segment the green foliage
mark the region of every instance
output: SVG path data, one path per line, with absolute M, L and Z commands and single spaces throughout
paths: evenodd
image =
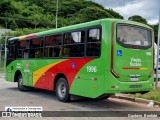
M 51 28 L 55 28 L 56 24 L 56 5 L 57 0 L 4 0 L 0 0 L 0 24 L 1 28 L 6 28 L 6 25 L 8 29 L 16 30 L 18 32 L 12 33 L 6 33 L 13 36 L 17 36 L 32 33 Z M 123 16 L 116 12 L 112 9 L 107 9 L 105 8 L 101 5 L 92 1 L 88 0 L 58 0 L 59 1 L 58 8 L 58 27 L 61 27 L 89 21 L 96 20 L 104 18 L 114 18 L 123 19 Z M 135 15 L 128 18 L 131 20 L 147 24 L 147 23 L 146 19 L 145 19 L 140 16 Z M 152 25 L 152 27 L 155 31 L 155 40 L 157 40 L 157 37 L 158 25 Z
M 135 96 L 133 95 L 128 95 L 132 97 L 142 98 L 150 100 L 152 100 L 160 102 L 160 93 L 159 95 L 160 91 L 160 87 L 159 86 L 157 90 L 155 89 L 145 94 L 136 94 Z
M 150 25 L 153 29 L 154 31 L 155 41 L 157 44 L 158 36 L 158 30 L 159 24 L 155 24 L 157 25 Z
M 12 21 L 12 22 L 10 26 L 11 29 L 14 30 L 17 28 L 18 28 L 18 27 L 15 21 Z
M 139 22 L 145 24 L 147 24 L 147 20 L 142 17 L 138 15 L 135 15 L 130 17 L 129 16 L 128 20 Z
M 114 11 L 112 10 L 114 9 L 107 9 L 105 10 L 115 18 L 122 19 L 123 19 L 123 16 L 122 16 L 118 13 Z
M 5 23 L 7 24 L 7 28 L 15 30 L 17 28 L 37 28 L 46 27 L 55 28 L 56 24 L 55 25 L 56 5 L 56 0 L 3 0 L 1 1 L 0 2 L 0 25 L 4 27 L 5 27 Z M 58 8 L 58 27 L 84 22 L 93 20 L 97 20 L 97 19 L 110 17 L 113 18 L 123 18 L 122 16 L 110 9 L 109 10 L 104 8 L 103 6 L 91 1 L 85 0 L 57 0 L 59 1 Z
M 18 36 L 25 35 L 29 34 L 43 31 L 51 29 L 49 28 L 39 28 L 33 29 L 35 28 L 31 29 L 33 28 L 25 28 L 23 29 L 16 29 L 16 32 L 8 32 L 3 35 L 6 36 Z
M 102 9 L 98 7 L 88 7 L 84 9 L 82 9 L 76 14 L 75 15 L 74 20 L 75 18 L 74 24 L 77 23 L 86 22 L 99 19 L 106 18 L 113 18 L 113 16 L 109 14 L 109 13 Z

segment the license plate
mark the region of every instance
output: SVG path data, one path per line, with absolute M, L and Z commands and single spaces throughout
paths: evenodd
M 143 86 L 141 85 L 131 85 L 128 87 L 133 88 L 141 88 Z
M 138 77 L 134 78 L 136 77 L 132 77 L 131 80 L 132 81 L 138 81 Z

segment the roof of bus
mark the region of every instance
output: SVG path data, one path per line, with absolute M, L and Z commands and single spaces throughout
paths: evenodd
M 144 24 L 132 21 L 120 19 L 106 18 L 107 19 L 102 19 L 89 22 L 77 24 L 75 25 L 68 26 L 55 29 L 48 30 L 41 32 L 34 33 L 22 36 L 10 38 L 9 40 L 22 40 L 31 38 L 40 37 L 46 35 L 51 35 L 49 34 L 64 32 L 64 31 L 78 29 L 86 27 L 98 25 L 102 23 L 103 22 L 111 22 L 124 23 L 137 25 L 139 26 L 146 27 L 150 29 L 153 29 L 148 26 Z

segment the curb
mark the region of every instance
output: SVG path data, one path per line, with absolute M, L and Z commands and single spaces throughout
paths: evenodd
M 160 106 L 160 102 L 154 101 L 153 100 L 149 100 L 141 98 L 127 97 L 129 96 L 119 95 L 115 95 L 111 97 L 114 98 L 115 98 L 127 100 L 134 102 L 144 103 L 148 104 L 152 101 L 154 102 L 154 105 L 156 105 Z

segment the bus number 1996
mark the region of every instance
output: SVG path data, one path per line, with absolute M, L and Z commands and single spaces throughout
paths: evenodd
M 87 72 L 97 72 L 97 66 L 87 66 Z

